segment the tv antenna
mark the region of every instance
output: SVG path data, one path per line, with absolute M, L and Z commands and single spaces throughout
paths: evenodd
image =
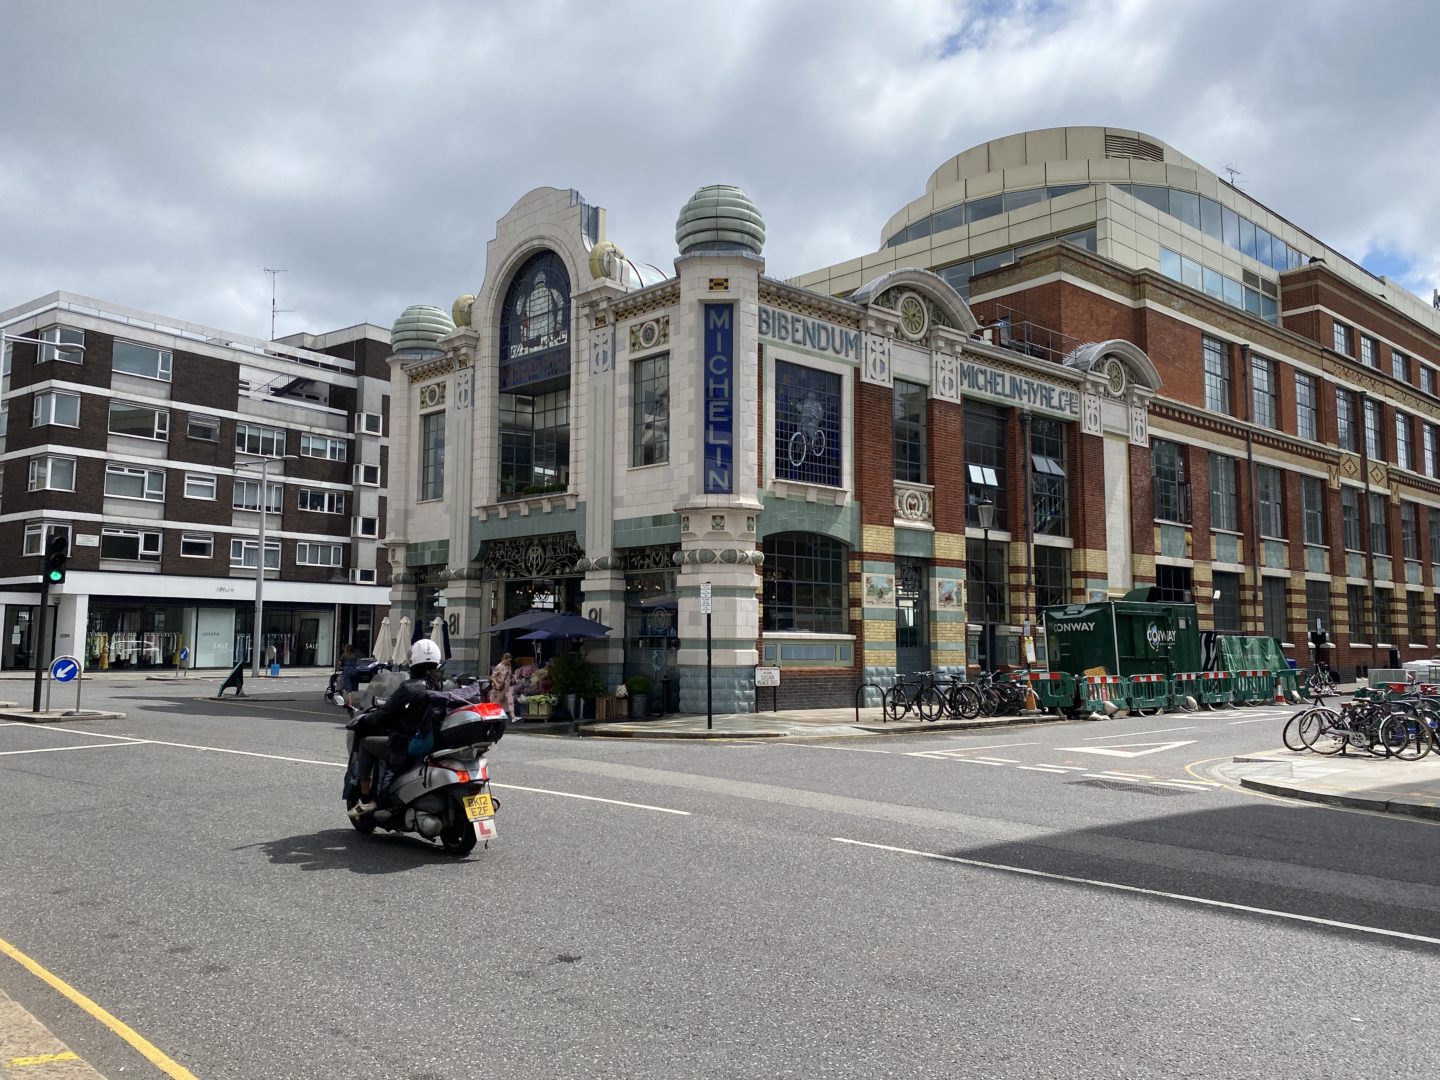
M 278 309 L 276 301 L 276 278 L 279 273 L 288 272 L 284 269 L 274 269 L 266 267 L 263 271 L 270 275 L 272 280 L 272 304 L 270 332 L 269 340 L 273 341 L 275 337 L 276 316 L 280 313 L 292 313 L 294 309 Z
M 1232 187 L 1236 186 L 1235 181 L 1236 176 L 1243 175 L 1239 169 L 1232 165 L 1228 164 L 1223 166 L 1222 171 L 1226 172 L 1228 176 L 1228 180 Z

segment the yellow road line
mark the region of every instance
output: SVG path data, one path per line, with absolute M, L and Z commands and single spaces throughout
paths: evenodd
M 58 1053 L 51 1053 L 12 1058 L 8 1063 L 7 1068 L 17 1068 L 67 1061 L 75 1061 L 80 1060 L 78 1055 L 70 1051 Z
M 193 1074 L 108 1011 L 3 939 L 0 939 L 0 951 L 104 1025 L 130 1045 L 162 1072 L 175 1080 L 199 1080 Z

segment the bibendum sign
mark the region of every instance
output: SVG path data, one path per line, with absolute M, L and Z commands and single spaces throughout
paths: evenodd
M 757 335 L 762 339 L 811 351 L 858 363 L 861 358 L 862 341 L 860 332 L 831 323 L 763 305 L 758 306 Z

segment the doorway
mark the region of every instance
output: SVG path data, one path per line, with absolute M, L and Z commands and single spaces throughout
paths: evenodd
M 931 670 L 930 651 L 929 567 L 922 559 L 896 558 L 895 602 L 897 674 Z

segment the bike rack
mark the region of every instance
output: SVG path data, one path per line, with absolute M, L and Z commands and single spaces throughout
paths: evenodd
M 874 688 L 880 693 L 882 704 L 882 723 L 888 723 L 889 719 L 883 706 L 885 689 L 875 682 L 864 682 L 858 686 L 853 697 L 856 725 L 860 722 L 859 712 L 864 691 L 869 688 Z

